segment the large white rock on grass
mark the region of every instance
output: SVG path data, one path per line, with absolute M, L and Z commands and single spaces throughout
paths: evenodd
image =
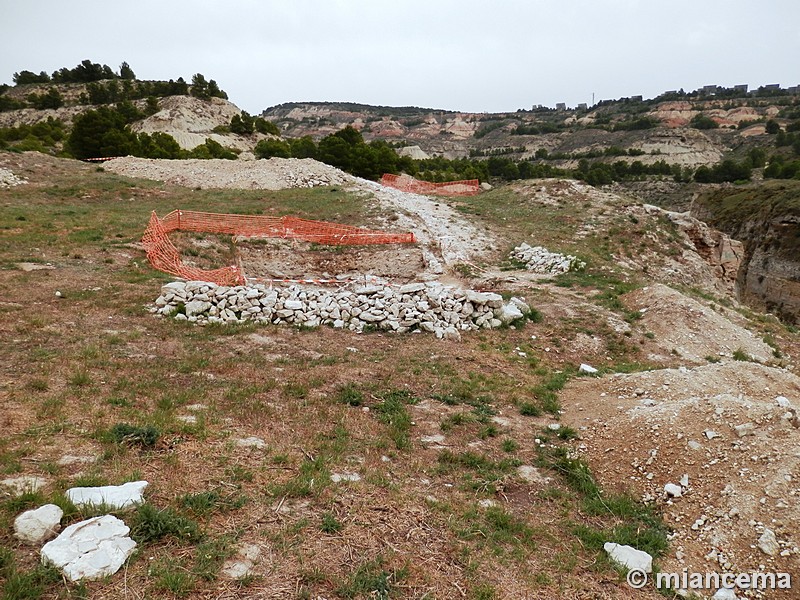
M 62 509 L 56 505 L 52 504 L 47 504 L 36 509 L 25 511 L 16 518 L 14 522 L 14 536 L 25 542 L 33 544 L 41 544 L 54 536 L 60 528 L 60 521 L 63 515 Z
M 69 526 L 55 539 L 44 545 L 41 551 L 42 564 L 55 566 L 62 571 L 66 578 L 73 582 L 99 579 L 112 575 L 117 572 L 134 550 L 137 544 L 128 535 L 129 529 L 124 522 L 112 515 L 104 515 L 79 522 Z
M 646 573 L 652 573 L 652 556 L 646 552 L 634 548 L 630 546 L 609 542 L 604 543 L 604 549 L 612 560 L 628 570 L 640 570 Z
M 495 316 L 502 322 L 507 324 L 523 317 L 524 316 L 520 309 L 515 304 L 507 304 L 498 309 L 495 310 Z
M 66 491 L 66 497 L 78 507 L 87 506 L 104 506 L 114 509 L 121 509 L 144 503 L 143 493 L 148 484 L 146 480 L 126 483 L 118 486 L 85 487 L 71 488 Z

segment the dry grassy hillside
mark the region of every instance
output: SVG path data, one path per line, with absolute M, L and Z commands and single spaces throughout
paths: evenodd
M 326 168 L 309 160 L 302 178 L 291 161 L 212 161 L 202 170 L 190 161 L 98 166 L 33 153 L 0 153 L 0 168 L 11 172 L 0 189 L 0 486 L 0 585 L 6 598 L 609 598 L 664 598 L 652 585 L 634 591 L 602 550 L 609 540 L 649 551 L 663 569 L 799 571 L 795 450 L 800 429 L 774 402 L 779 394 L 800 407 L 797 330 L 740 306 L 728 295 L 724 272 L 681 219 L 627 197 L 563 179 L 520 182 L 464 199 L 434 199 L 395 192 L 340 173 L 333 185 L 320 185 Z M 234 244 L 230 237 L 184 232 L 173 237 L 185 261 L 204 268 L 227 265 L 238 256 L 249 271 L 264 278 L 365 273 L 399 284 L 428 279 L 525 300 L 532 310 L 512 326 L 461 332 L 460 341 L 440 340 L 432 334 L 246 324 L 204 326 L 156 316 L 151 310 L 169 276 L 150 267 L 139 242 L 152 210 L 162 215 L 174 209 L 310 218 L 417 234 L 417 245 L 377 249 L 263 241 Z M 62 527 L 98 513 L 66 499 L 67 488 L 149 481 L 143 506 L 114 512 L 130 526 L 138 548 L 121 571 L 104 580 L 73 585 L 39 564 L 39 548 L 14 538 L 13 520 L 23 511 L 52 501 L 63 509 Z M 586 269 L 553 276 L 528 270 L 508 253 L 523 242 L 581 258 Z M 770 557 L 753 548 L 766 526 L 775 530 L 781 552 Z M 683 498 L 667 499 L 662 486 L 689 475 Z M 253 169 L 241 185 L 225 165 Z M 286 189 L 264 189 L 267 175 Z M 599 370 L 593 376 L 579 370 L 582 362 Z M 792 592 L 775 591 L 768 598 L 793 598 Z M 742 438 L 734 426 L 753 423 Z

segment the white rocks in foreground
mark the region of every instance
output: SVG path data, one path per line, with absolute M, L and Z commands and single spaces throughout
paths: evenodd
M 440 339 L 459 341 L 463 331 L 493 328 L 512 324 L 526 316 L 531 309 L 521 298 L 512 298 L 507 304 L 499 294 L 460 289 L 437 282 L 419 282 L 396 286 L 385 284 L 362 285 L 353 289 L 332 290 L 294 285 L 286 288 L 272 288 L 259 284 L 247 286 L 220 286 L 210 282 L 194 281 L 184 282 L 176 281 L 163 286 L 151 310 L 156 314 L 199 324 L 229 324 L 251 322 L 266 324 L 290 324 L 307 327 L 317 327 L 324 325 L 361 332 L 368 328 L 400 333 L 419 331 L 433 333 Z
M 770 528 L 765 528 L 763 533 L 758 541 L 758 546 L 760 550 L 769 556 L 777 556 L 780 551 L 780 546 L 774 532 Z
M 66 491 L 66 497 L 78 507 L 89 506 L 103 506 L 115 509 L 121 509 L 144 503 L 143 493 L 148 484 L 145 480 L 127 483 L 117 486 L 85 487 L 71 488 Z
M 111 515 L 104 515 L 79 522 L 67 527 L 56 539 L 45 544 L 41 551 L 42 562 L 46 565 L 53 565 L 62 571 L 66 578 L 73 582 L 99 579 L 115 574 L 133 551 L 137 544 L 128 536 L 129 528 L 119 519 Z
M 646 552 L 634 548 L 630 546 L 609 542 L 604 543 L 604 549 L 612 560 L 622 566 L 629 570 L 640 570 L 646 573 L 652 573 L 652 556 Z
M 523 243 L 513 249 L 510 255 L 511 258 L 525 264 L 527 269 L 531 271 L 543 274 L 560 274 L 585 268 L 586 263 L 571 255 L 566 255 L 550 252 L 546 248 L 539 246 L 532 247 L 526 243 Z
M 25 511 L 16 518 L 14 522 L 14 534 L 18 539 L 31 544 L 41 544 L 54 536 L 60 530 L 60 522 L 63 515 L 62 509 L 56 505 L 52 504 L 47 504 L 36 509 Z

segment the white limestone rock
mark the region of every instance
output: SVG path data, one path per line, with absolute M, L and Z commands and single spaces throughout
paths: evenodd
M 759 549 L 766 554 L 773 557 L 778 555 L 780 551 L 780 547 L 775 534 L 771 529 L 765 528 L 763 533 L 759 539 L 758 544 Z
M 251 437 L 236 439 L 234 443 L 237 447 L 254 448 L 259 449 L 263 449 L 267 447 L 266 442 L 262 438 L 254 436 L 249 436 Z
M 47 504 L 36 509 L 25 511 L 16 518 L 14 522 L 14 536 L 25 542 L 33 544 L 40 544 L 52 538 L 60 529 L 60 522 L 63 515 L 62 509 L 56 505 L 52 504 Z
M 507 304 L 496 310 L 495 315 L 499 320 L 506 324 L 521 318 L 524 316 L 520 309 L 515 304 Z
M 250 575 L 252 572 L 261 552 L 260 547 L 254 544 L 243 544 L 239 549 L 236 556 L 226 561 L 223 566 L 221 572 L 224 578 L 234 580 L 240 580 Z
M 106 506 L 115 509 L 121 509 L 144 503 L 143 493 L 148 484 L 146 480 L 126 483 L 118 486 L 85 487 L 71 488 L 66 491 L 66 497 L 78 507 L 87 506 Z
M 0 491 L 6 491 L 15 496 L 19 496 L 25 493 L 34 493 L 38 491 L 46 485 L 46 479 L 35 476 L 19 476 L 21 477 L 9 478 L 0 480 Z
M 187 317 L 190 317 L 200 315 L 208 311 L 211 307 L 211 303 L 206 301 L 198 300 L 194 300 L 185 304 L 185 312 Z
M 84 580 L 96 580 L 112 575 L 117 572 L 134 550 L 137 544 L 128 535 L 129 529 L 124 522 L 112 515 L 105 515 L 88 519 L 69 526 L 55 539 L 44 545 L 41 551 L 42 564 L 55 566 L 62 571 L 66 578 L 73 582 Z
M 604 543 L 604 549 L 612 560 L 622 566 L 629 570 L 641 570 L 647 573 L 652 573 L 652 556 L 645 552 L 626 545 L 609 542 Z
M 303 302 L 299 300 L 285 300 L 284 303 L 284 309 L 291 310 L 303 310 L 304 306 Z
M 330 477 L 332 482 L 336 483 L 343 482 L 357 482 L 361 480 L 360 474 L 355 473 L 346 472 L 342 473 L 332 473 Z

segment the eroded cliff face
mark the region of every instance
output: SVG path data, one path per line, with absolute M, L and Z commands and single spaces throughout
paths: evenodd
M 736 290 L 740 299 L 749 305 L 762 307 L 788 321 L 794 323 L 800 322 L 800 216 L 779 217 L 762 226 L 762 232 L 749 243 L 746 262 L 737 279 Z
M 692 205 L 692 215 L 718 228 L 744 243 L 744 256 L 736 278 L 735 291 L 741 301 L 760 310 L 766 310 L 791 323 L 800 323 L 800 181 L 774 181 L 741 187 L 727 187 L 699 196 Z

